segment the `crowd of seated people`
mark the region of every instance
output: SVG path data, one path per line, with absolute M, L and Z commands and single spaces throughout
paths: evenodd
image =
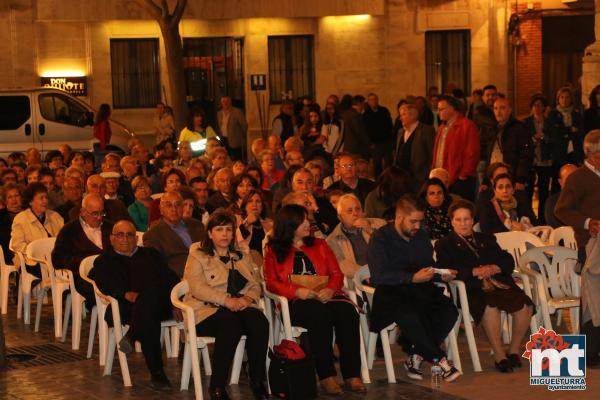
M 25 254 L 27 245 L 38 238 L 57 237 L 52 257 L 55 268 L 70 269 L 89 309 L 95 300 L 91 288 L 79 275 L 79 262 L 88 255 L 101 254 L 93 273 L 107 292 L 115 294 L 134 326 L 120 347 L 126 352 L 139 339 L 155 385 L 169 387 L 157 346 L 156 323 L 172 316 L 167 293 L 180 278 L 190 282 L 189 302 L 195 306 L 198 334 L 217 336 L 210 390 L 212 399 L 228 399 L 224 384 L 238 337 L 246 335 L 252 388 L 256 398 L 264 398 L 265 321 L 258 308 L 263 274 L 267 290 L 289 299 L 292 324 L 305 327 L 322 389 L 329 394 L 341 393 L 334 364 L 333 335 L 339 350 L 340 371 L 348 391 L 365 391 L 360 375 L 358 313 L 345 299 L 341 286 L 367 264 L 376 293 L 371 308 L 371 330 L 395 321 L 402 333 L 400 342 L 408 357 L 404 365 L 409 377 L 422 380 L 422 362 L 439 363 L 448 382 L 461 376 L 440 346 L 459 315 L 452 301 L 442 294 L 437 284 L 457 278 L 466 282 L 473 319 L 482 324 L 492 346 L 497 369 L 507 373 L 521 365 L 517 360 L 534 306 L 509 275 L 514 265 L 494 241 L 492 233 L 526 230 L 540 223 L 564 225 L 553 211 L 570 174 L 584 167 L 584 135 L 600 126 L 596 87 L 585 115 L 574 106 L 573 91 L 567 87 L 558 91 L 554 108 L 541 94 L 532 98 L 530 116 L 521 123 L 506 97 L 490 84 L 477 93 L 482 95 L 470 105 L 464 97 L 430 91 L 428 98 L 409 96 L 399 102 L 395 121 L 375 94 L 327 98 L 323 108 L 308 97 L 282 104 L 268 137 L 256 138 L 246 147 L 248 133 L 244 115 L 225 98 L 213 127 L 203 110 L 194 107 L 180 135 L 170 134 L 149 150 L 142 140 L 132 139 L 126 154 L 108 153 L 97 166 L 93 152 L 75 151 L 66 144 L 43 155 L 35 148 L 0 159 L 0 242 L 6 261 L 11 263 L 14 252 Z M 498 338 L 500 310 L 513 315 L 513 339 L 506 352 Z M 326 285 L 316 288 L 302 287 L 303 275 L 328 277 Z M 245 281 L 236 293 L 228 293 L 227 279 L 236 270 Z M 152 258 L 152 272 L 146 279 L 135 283 L 141 264 Z M 40 277 L 40 266 L 26 258 L 27 271 Z M 437 274 L 432 267 L 444 268 L 445 274 Z M 264 266 L 254 264 L 264 256 Z

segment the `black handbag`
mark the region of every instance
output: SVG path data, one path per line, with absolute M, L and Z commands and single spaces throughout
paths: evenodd
M 314 361 L 308 356 L 301 359 L 294 360 L 281 357 L 269 350 L 269 356 L 271 360 L 268 371 L 269 383 L 272 395 L 282 399 L 291 400 L 302 400 L 313 399 L 317 397 L 317 386 Z

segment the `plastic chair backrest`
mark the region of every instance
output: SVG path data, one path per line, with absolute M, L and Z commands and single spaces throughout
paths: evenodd
M 512 231 L 510 232 L 503 232 L 495 234 L 498 243 L 501 248 L 509 252 L 515 261 L 515 266 L 518 266 L 521 255 L 528 251 L 527 242 L 535 247 L 544 247 L 545 245 L 538 236 L 528 232 Z
M 368 303 L 372 305 L 374 291 L 375 289 L 363 283 L 365 279 L 366 280 L 370 278 L 370 271 L 368 266 L 362 266 L 355 274 L 353 280 L 355 288 L 361 298 L 363 293 L 367 296 Z
M 89 283 L 93 286 L 97 304 L 100 311 L 100 307 L 106 307 L 109 302 L 108 296 L 103 295 L 97 287 L 94 280 L 89 277 L 89 273 L 94 266 L 95 259 L 99 256 L 97 255 L 93 255 L 87 257 L 81 261 L 79 268 L 80 275 L 85 281 Z
M 56 238 L 54 237 L 50 237 L 48 238 L 38 239 L 31 242 L 27 245 L 26 252 L 26 257 L 29 259 L 40 263 L 42 275 L 43 279 L 49 279 L 53 282 L 55 275 L 54 267 L 53 267 L 51 254 L 55 244 Z
M 553 230 L 550 238 L 550 242 L 555 246 L 562 246 L 573 249 L 577 250 L 578 249 L 575 237 L 573 228 L 569 226 L 563 226 Z
M 545 290 L 552 298 L 575 297 L 580 297 L 580 277 L 575 272 L 575 266 L 578 260 L 577 251 L 560 246 L 549 246 L 530 249 L 521 256 L 520 264 L 520 268 L 534 272 L 536 271 L 530 266 L 534 262 L 538 267 L 540 272 L 538 274 L 542 276 Z
M 550 226 L 536 226 L 527 230 L 527 232 L 531 233 L 539 237 L 544 243 L 548 243 L 553 230 L 554 229 Z
M 189 284 L 187 280 L 183 280 L 175 285 L 171 291 L 170 299 L 173 306 L 181 310 L 184 317 L 185 325 L 185 330 L 191 343 L 194 345 L 196 342 L 196 332 L 194 311 L 192 307 L 185 303 L 182 297 L 186 296 L 189 292 Z

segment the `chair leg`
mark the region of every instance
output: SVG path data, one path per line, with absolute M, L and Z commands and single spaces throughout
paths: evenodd
M 123 384 L 127 387 L 132 386 L 128 365 L 127 361 L 126 354 L 121 351 L 117 348 L 117 352 L 123 380 Z M 117 324 L 114 328 L 115 348 L 122 338 L 125 332 L 121 329 L 123 328 Z M 140 342 L 136 342 L 136 344 Z
M 361 369 L 361 376 L 363 383 L 371 383 L 368 364 L 366 351 L 366 347 L 362 330 L 358 333 L 360 333 L 360 347 Z M 268 365 L 267 370 L 268 372 Z M 268 356 L 267 359 L 268 361 Z
M 62 325 L 63 321 L 62 318 L 63 310 L 62 308 L 63 304 L 62 291 L 58 290 L 51 290 L 52 294 L 52 299 L 54 319 L 54 323 L 55 337 L 62 338 Z
M 135 343 L 135 352 L 137 353 L 141 353 L 142 351 L 141 347 L 141 343 L 137 341 Z
M 573 307 L 569 309 L 570 314 L 570 318 L 571 328 L 572 334 L 579 334 L 579 323 L 580 307 Z
M 171 358 L 172 356 L 171 340 L 170 335 L 170 328 L 168 327 L 162 327 L 161 330 L 161 347 L 164 343 L 167 358 Z
M 97 322 L 97 307 L 93 307 L 90 319 L 90 327 L 88 340 L 87 355 L 87 359 L 91 358 L 96 334 Z
M 83 299 L 79 295 L 75 295 L 71 297 L 72 305 L 72 350 L 78 350 L 80 346 L 81 339 L 81 335 L 83 316 Z M 64 332 L 63 335 L 67 335 Z
M 18 294 L 17 315 L 17 319 L 21 319 L 23 315 L 24 303 L 24 295 L 23 297 L 24 292 L 23 291 L 22 281 L 21 279 L 18 283 Z
M 108 325 L 104 320 L 104 316 L 99 314 L 98 319 L 99 349 L 99 365 L 104 366 L 106 365 L 106 360 L 108 355 L 109 339 L 109 329 Z
M 171 327 L 171 350 L 172 354 L 171 354 L 173 358 L 178 358 L 179 356 L 180 340 L 180 328 L 177 326 L 173 326 L 175 327 Z
M 209 352 L 207 346 L 204 346 L 201 350 L 203 362 L 204 363 L 205 375 L 210 376 L 212 375 L 212 367 L 211 365 Z
M 395 371 L 394 370 L 393 361 L 391 353 L 390 342 L 389 334 L 387 330 L 383 329 L 380 334 L 383 350 L 385 362 L 386 370 L 388 381 L 388 383 L 396 383 Z
M 556 321 L 557 319 L 556 325 L 557 327 L 561 326 L 562 320 L 562 309 L 558 309 L 556 312 Z
M 114 328 L 109 328 L 108 335 L 108 342 L 106 350 L 106 354 L 104 370 L 104 375 L 111 375 L 112 371 L 112 365 L 114 360 L 114 356 L 116 345 L 115 335 L 114 332 Z
M 190 350 L 191 365 L 194 383 L 195 398 L 201 400 L 203 397 L 202 388 L 202 384 L 200 370 L 200 362 L 198 356 L 198 351 L 195 343 Z M 207 347 L 205 346 L 202 350 L 203 355 Z M 189 371 L 187 375 L 189 377 Z
M 367 355 L 368 368 L 371 369 L 373 368 L 373 363 L 375 355 L 376 344 L 377 340 L 377 334 L 372 332 L 369 332 Z
M 64 313 L 63 320 L 61 342 L 66 342 L 66 337 L 68 333 L 68 328 L 70 320 L 71 314 L 73 297 L 69 293 L 66 300 Z M 77 343 L 77 348 L 73 348 L 76 350 L 80 349 L 79 348 L 79 343 Z M 75 326 L 73 324 L 73 329 Z M 75 319 L 75 316 L 72 317 Z M 72 346 L 74 345 L 72 342 Z
M 465 333 L 467 337 L 467 340 L 471 356 L 474 369 L 475 372 L 481 372 L 482 370 L 477 349 L 475 337 L 473 331 L 472 324 L 470 319 L 470 315 L 466 316 L 464 314 L 462 319 L 464 324 L 465 329 Z
M 190 346 L 188 342 L 186 341 L 184 349 L 183 363 L 182 368 L 180 387 L 180 390 L 188 390 L 191 368 L 191 355 Z M 197 349 L 196 352 L 196 357 L 198 357 L 197 354 Z
M 447 350 L 450 358 L 453 362 L 455 367 L 460 371 L 462 371 L 462 366 L 460 356 L 458 349 L 456 327 L 449 332 L 447 339 L 446 337 L 447 345 Z
M 236 350 L 232 367 L 231 371 L 231 375 L 229 385 L 238 385 L 244 354 L 245 345 L 246 341 L 246 337 L 242 337 L 239 342 Z
M 39 331 L 39 327 L 40 321 L 43 302 L 44 299 L 46 294 L 46 291 L 40 288 L 38 292 L 37 301 L 36 314 L 35 321 L 34 332 L 38 332 Z
M 10 274 L 4 267 L 0 273 L 0 287 L 1 309 L 1 314 L 7 314 L 8 299 L 8 295 L 9 281 Z

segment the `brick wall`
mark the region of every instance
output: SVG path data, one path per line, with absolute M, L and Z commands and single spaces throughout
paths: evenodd
M 529 113 L 529 102 L 532 95 L 542 91 L 543 83 L 542 44 L 542 19 L 540 13 L 530 16 L 526 14 L 527 11 L 526 4 L 520 4 L 518 10 L 521 15 L 520 33 L 521 37 L 521 44 L 518 49 L 516 65 L 515 64 L 516 76 L 516 82 L 515 115 L 523 115 Z M 537 10 L 541 8 L 541 3 L 534 3 L 534 9 Z

